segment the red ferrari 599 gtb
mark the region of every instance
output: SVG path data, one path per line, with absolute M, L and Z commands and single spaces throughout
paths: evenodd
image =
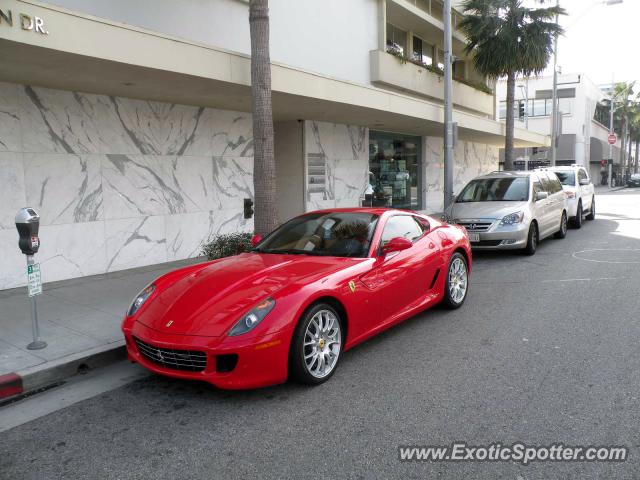
M 450 308 L 459 308 L 468 296 L 471 250 L 465 229 L 417 213 L 381 208 L 354 208 L 316 211 L 292 219 L 263 239 L 254 237 L 254 250 L 234 256 L 181 268 L 160 277 L 139 293 L 127 313 L 122 326 L 130 359 L 159 374 L 180 378 L 202 380 L 227 389 L 253 388 L 284 382 L 289 377 L 310 385 L 327 381 L 335 371 L 343 351 L 429 307 L 442 302 Z

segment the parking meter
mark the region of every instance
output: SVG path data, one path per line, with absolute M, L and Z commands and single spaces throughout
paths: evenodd
M 24 255 L 33 256 L 38 250 L 40 245 L 40 241 L 38 236 L 40 217 L 32 208 L 22 208 L 17 214 L 15 218 L 16 225 L 19 235 L 19 247 Z
M 26 349 L 35 350 L 46 348 L 47 344 L 39 339 L 38 317 L 36 296 L 42 293 L 42 284 L 39 264 L 35 263 L 34 256 L 39 251 L 40 241 L 38 234 L 40 218 L 38 214 L 31 208 L 21 208 L 16 215 L 15 221 L 19 236 L 18 246 L 27 259 L 27 270 L 28 280 L 27 284 L 28 292 L 31 302 L 31 309 L 33 340 Z

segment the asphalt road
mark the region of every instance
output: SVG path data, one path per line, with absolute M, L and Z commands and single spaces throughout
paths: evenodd
M 585 223 L 581 231 L 570 230 L 566 240 L 545 240 L 534 257 L 506 254 L 476 254 L 469 298 L 463 308 L 453 313 L 440 308 L 424 313 L 345 354 L 331 382 L 313 389 L 290 384 L 248 392 L 224 392 L 205 385 L 149 376 L 0 433 L 0 479 L 104 479 L 359 478 L 474 478 L 543 479 L 640 478 L 640 189 L 598 196 L 598 220 Z M 630 448 L 629 459 L 622 463 L 536 463 L 526 466 L 513 463 L 403 463 L 398 460 L 398 445 L 447 445 L 459 440 L 473 445 L 522 442 L 539 445 L 623 445 Z M 47 397 L 34 397 L 20 406 L 26 410 Z

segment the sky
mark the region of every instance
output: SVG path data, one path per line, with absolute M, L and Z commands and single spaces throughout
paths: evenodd
M 622 4 L 606 6 L 600 0 L 560 0 L 560 4 L 569 13 L 559 21 L 567 33 L 559 39 L 558 56 L 558 63 L 563 74 L 576 73 L 584 73 L 597 84 L 610 84 L 613 78 L 616 82 L 640 80 L 640 0 L 624 0 Z M 526 4 L 535 4 L 534 0 L 529 0 Z M 549 68 L 548 74 L 552 74 L 553 69 Z

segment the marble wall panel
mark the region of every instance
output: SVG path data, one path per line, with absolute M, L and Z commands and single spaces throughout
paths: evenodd
M 103 221 L 92 222 L 72 223 L 56 225 L 45 225 L 40 227 L 41 246 L 35 258 L 41 264 L 42 278 L 44 283 L 48 282 L 103 273 L 106 268 L 105 245 L 105 225 Z
M 125 219 L 111 220 L 105 220 L 105 241 L 106 263 L 105 271 L 112 271 L 160 263 L 167 261 L 167 252 L 166 248 L 167 242 L 165 235 L 165 217 L 160 215 Z
M 214 109 L 210 109 L 210 117 L 212 140 L 210 153 L 215 156 L 253 157 L 253 141 L 252 120 L 250 114 L 237 112 Z
M 244 219 L 243 212 L 236 209 L 226 209 L 206 212 L 200 212 L 165 216 L 167 247 L 167 260 L 169 261 L 200 256 L 202 245 L 217 235 L 241 232 L 253 232 L 253 219 Z
M 103 197 L 101 167 L 101 157 L 96 155 L 44 154 L 25 153 L 24 158 L 24 184 L 26 191 L 26 201 L 29 206 L 36 209 L 41 218 L 41 225 L 91 222 L 103 219 Z
M 14 218 L 18 210 L 26 206 L 23 163 L 23 154 L 12 152 L 0 152 L 0 229 L 8 229 L 15 230 Z
M 51 281 L 197 256 L 201 242 L 216 234 L 253 230 L 253 221 L 243 219 L 243 198 L 253 198 L 253 148 L 251 115 L 247 113 L 58 90 L 0 82 L 0 247 L 14 253 L 17 260 L 0 263 L 0 289 L 24 285 L 24 259 L 16 246 L 14 218 L 17 209 L 28 205 L 36 209 L 42 217 L 40 234 L 43 246 L 36 259 L 43 264 L 44 279 Z
M 18 287 L 26 284 L 26 259 L 18 247 L 18 234 L 15 227 L 10 229 L 0 229 L 0 252 L 2 252 L 2 259 L 0 262 L 0 290 Z
M 20 127 L 20 115 L 18 95 L 18 85 L 5 83 L 0 82 L 0 152 L 22 152 L 22 135 Z
M 307 211 L 325 208 L 348 207 L 358 206 L 364 195 L 368 179 L 368 129 L 364 127 L 336 124 L 324 122 L 309 121 L 305 123 L 305 156 L 311 155 L 324 161 L 325 169 L 325 185 L 322 192 L 311 192 L 307 190 L 306 207 Z
M 459 193 L 464 186 L 473 178 L 498 170 L 498 147 L 474 142 L 460 141 L 454 150 L 454 193 Z M 424 185 L 426 201 L 425 210 L 430 213 L 443 211 L 444 168 L 443 161 L 443 139 L 439 137 L 427 137 L 424 143 L 425 151 L 423 157 L 425 161 L 424 168 Z

